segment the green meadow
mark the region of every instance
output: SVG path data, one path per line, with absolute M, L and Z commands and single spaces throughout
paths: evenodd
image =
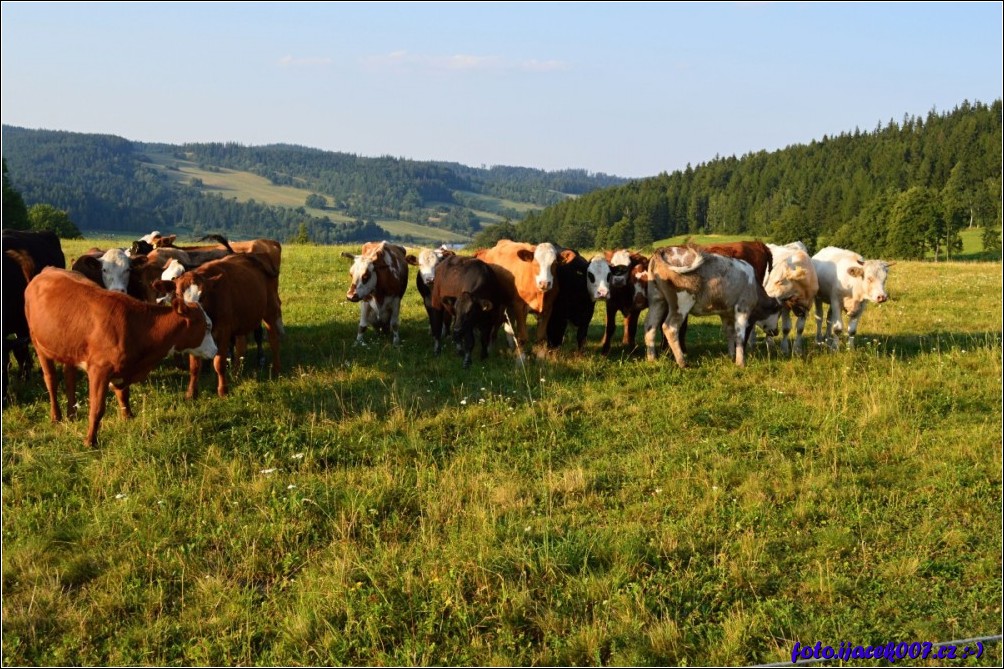
M 111 397 L 95 449 L 82 446 L 87 419 L 50 425 L 47 398 L 36 363 L 28 384 L 12 379 L 16 402 L 3 410 L 2 658 L 5 665 L 734 665 L 790 661 L 793 644 L 935 642 L 999 634 L 1002 616 L 1001 373 L 1002 290 L 1001 263 L 898 263 L 890 269 L 888 304 L 869 305 L 860 323 L 857 349 L 833 352 L 810 345 L 805 358 L 784 358 L 762 344 L 741 370 L 729 361 L 717 319 L 692 320 L 688 369 L 679 370 L 665 354 L 649 364 L 641 351 L 615 347 L 608 358 L 598 352 L 604 309 L 597 308 L 585 354 L 573 353 L 571 332 L 559 354 L 520 366 L 503 345 L 465 371 L 450 347 L 434 358 L 424 309 L 412 279 L 402 307 L 401 347 L 370 330 L 364 347 L 354 345 L 359 307 L 345 300 L 348 264 L 337 247 L 285 246 L 280 287 L 286 330 L 278 379 L 256 367 L 252 350 L 226 398 L 215 397 L 211 374 L 202 376 L 198 401 L 183 399 L 188 373 L 166 362 L 131 392 L 136 419 L 122 421 Z M 965 665 L 1000 666 L 999 643 Z M 100 241 L 63 242 L 68 260 Z M 945 661 L 904 660 L 898 664 L 943 666 Z

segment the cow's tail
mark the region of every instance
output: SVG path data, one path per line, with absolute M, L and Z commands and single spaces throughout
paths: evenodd
M 230 254 L 235 254 L 235 252 L 230 245 L 228 241 L 224 236 L 217 234 L 208 234 L 201 238 L 200 241 L 210 240 L 215 241 L 223 246 L 227 249 Z
M 18 264 L 25 278 L 25 282 L 30 282 L 32 278 L 36 275 L 36 267 L 33 259 L 28 253 L 20 250 L 11 249 L 4 252 L 6 255 Z

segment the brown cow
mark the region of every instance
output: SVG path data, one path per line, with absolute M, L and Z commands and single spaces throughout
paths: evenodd
M 474 344 L 474 330 L 479 329 L 482 359 L 487 358 L 490 345 L 504 318 L 505 304 L 496 274 L 488 264 L 476 258 L 458 256 L 451 253 L 437 263 L 430 299 L 430 324 L 435 340 L 434 352 L 438 355 L 441 349 L 441 336 L 448 328 L 444 323 L 444 316 L 449 313 L 453 320 L 453 337 L 463 354 L 463 368 L 471 366 Z
M 213 321 L 213 336 L 219 347 L 213 361 L 218 380 L 217 393 L 222 397 L 228 393 L 226 374 L 227 356 L 232 339 L 236 337 L 237 354 L 242 357 L 247 335 L 265 321 L 272 353 L 272 373 L 278 376 L 280 369 L 279 338 L 284 333 L 278 289 L 278 273 L 272 265 L 269 257 L 258 254 L 237 254 L 205 264 L 182 275 L 173 281 L 158 280 L 154 285 L 159 292 L 173 292 L 178 300 L 192 291 L 200 293 L 199 302 Z M 190 380 L 186 398 L 196 398 L 198 391 L 198 377 L 201 367 L 201 359 L 190 356 Z
M 344 252 L 342 256 L 354 261 L 349 270 L 351 282 L 345 297 L 351 302 L 360 302 L 360 317 L 356 341 L 357 345 L 366 345 L 363 336 L 368 326 L 373 326 L 382 332 L 391 332 L 394 346 L 401 344 L 398 329 L 401 300 L 407 288 L 408 266 L 404 247 L 383 241 L 364 243 L 360 256 Z
M 145 378 L 161 360 L 176 350 L 188 351 L 195 355 L 210 357 L 217 352 L 210 330 L 213 325 L 199 304 L 196 292 L 189 293 L 186 299 L 177 299 L 169 306 L 147 304 L 123 294 L 102 289 L 78 273 L 48 267 L 30 282 L 25 294 L 25 312 L 50 399 L 50 416 L 53 423 L 62 419 L 57 397 L 56 363 L 63 364 L 68 406 L 67 415 L 72 419 L 76 414 L 76 380 L 78 367 L 87 373 L 89 385 L 89 428 L 84 444 L 95 445 L 109 384 L 113 386 L 124 419 L 133 417 L 129 401 L 130 385 Z
M 528 312 L 537 314 L 536 342 L 545 345 L 547 336 L 547 325 L 557 294 L 554 272 L 557 264 L 574 260 L 575 252 L 569 249 L 561 250 L 552 243 L 543 243 L 534 245 L 502 239 L 493 248 L 478 251 L 474 256 L 490 264 L 498 279 L 508 302 L 507 312 L 511 322 L 505 325 L 512 344 L 514 338 L 522 361 L 529 339 L 526 323 Z M 546 347 L 539 349 L 544 353 Z

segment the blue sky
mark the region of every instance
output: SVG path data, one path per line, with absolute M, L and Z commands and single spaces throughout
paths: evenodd
M 951 110 L 965 99 L 989 103 L 1002 96 L 1002 3 L 984 3 L 403 3 L 2 3 L 1 122 L 31 128 L 107 133 L 146 142 L 234 141 L 249 145 L 283 142 L 368 156 L 390 155 L 421 160 L 449 160 L 475 166 L 502 164 L 549 169 L 578 168 L 630 177 L 649 176 L 724 156 L 781 148 L 914 115 Z

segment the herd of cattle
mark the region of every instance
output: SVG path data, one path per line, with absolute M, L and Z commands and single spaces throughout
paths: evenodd
M 416 287 L 424 302 L 437 355 L 448 333 L 463 356 L 463 367 L 470 366 L 478 332 L 483 359 L 501 329 L 522 361 L 533 346 L 539 354 L 561 347 L 568 325 L 575 325 L 577 350 L 582 351 L 597 302 L 606 302 L 606 323 L 600 349 L 605 355 L 612 346 L 618 313 L 623 314 L 623 345 L 634 347 L 640 314 L 647 309 L 644 339 L 648 361 L 655 360 L 660 329 L 679 367 L 685 367 L 687 315 L 718 315 L 722 321 L 731 357 L 741 367 L 756 325 L 774 337 L 780 319 L 782 352 L 802 352 L 805 317 L 815 303 L 818 342 L 823 342 L 823 303 L 829 304 L 824 336 L 834 349 L 842 330 L 842 313 L 848 313 L 847 338 L 851 347 L 866 302 L 886 302 L 885 280 L 891 263 L 867 259 L 851 251 L 829 247 L 810 257 L 800 241 L 780 247 L 755 241 L 700 246 L 692 244 L 656 249 L 650 257 L 627 250 L 608 251 L 589 258 L 550 243 L 530 244 L 504 240 L 469 257 L 441 247 L 409 254 L 404 247 L 384 241 L 364 244 L 359 255 L 343 254 L 352 261 L 347 299 L 360 305 L 357 343 L 370 326 L 387 333 L 398 345 L 400 305 L 408 284 L 409 265 L 417 267 Z M 89 425 L 85 444 L 95 444 L 109 385 L 117 397 L 123 417 L 131 417 L 129 386 L 144 379 L 159 362 L 173 354 L 189 354 L 188 399 L 196 396 L 202 360 L 212 358 L 220 397 L 227 393 L 227 363 L 232 347 L 235 360 L 244 357 L 248 336 L 257 336 L 260 357 L 262 324 L 268 332 L 274 375 L 280 372 L 280 338 L 284 333 L 278 286 L 282 246 L 274 240 L 232 242 L 215 235 L 211 245 L 177 248 L 174 237 L 151 232 L 127 249 L 91 250 L 75 259 L 69 272 L 58 239 L 51 233 L 3 231 L 4 401 L 7 397 L 7 358 L 13 353 L 23 377 L 30 368 L 28 341 L 34 346 L 49 395 L 51 420 L 61 420 L 55 364 L 63 365 L 69 418 L 76 413 L 75 388 L 78 368 L 88 373 Z M 536 315 L 535 339 L 531 343 L 526 322 L 530 312 Z M 797 319 L 794 346 L 789 346 L 792 311 Z

